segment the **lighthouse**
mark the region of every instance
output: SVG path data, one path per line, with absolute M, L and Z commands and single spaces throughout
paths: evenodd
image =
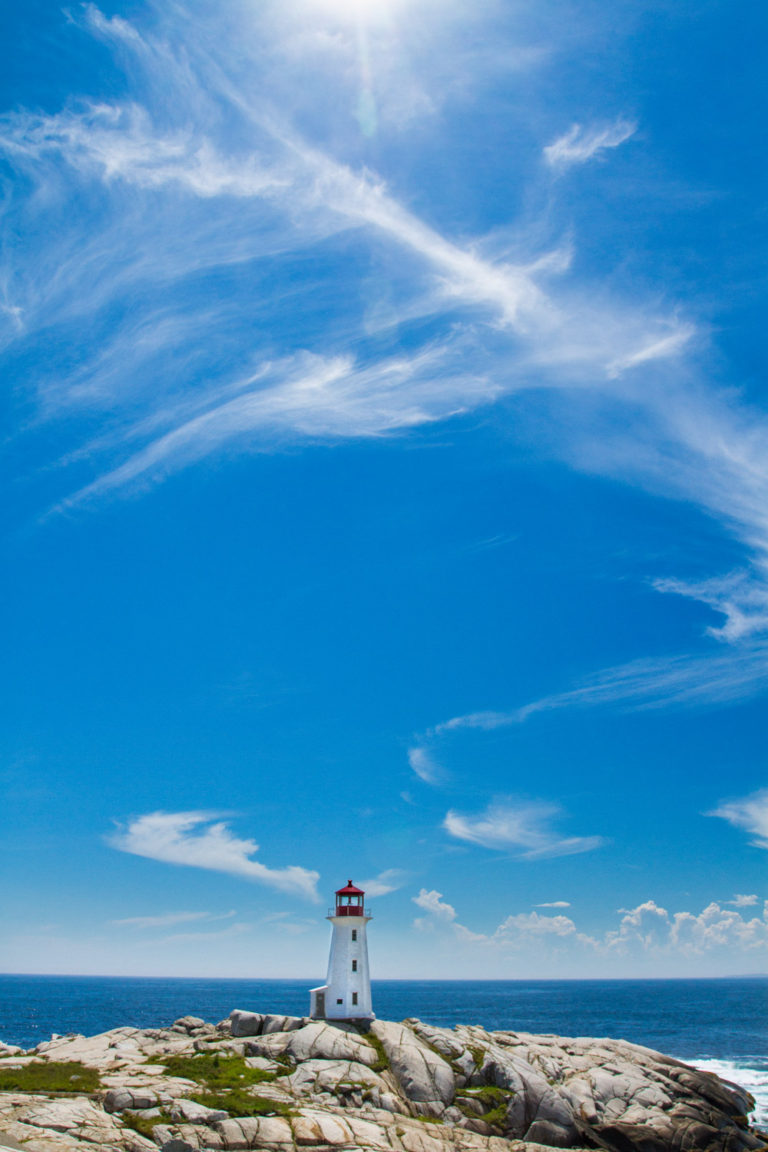
M 372 917 L 365 907 L 364 900 L 365 893 L 349 880 L 347 885 L 336 891 L 334 908 L 330 909 L 327 918 L 333 927 L 326 983 L 310 991 L 310 1017 L 322 1019 L 373 1019 L 367 945 L 367 925 Z

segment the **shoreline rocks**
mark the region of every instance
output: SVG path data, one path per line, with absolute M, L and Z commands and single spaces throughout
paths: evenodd
M 273 1152 L 369 1150 L 373 1152 L 544 1152 L 548 1149 L 603 1149 L 607 1152 L 752 1152 L 768 1147 L 765 1136 L 749 1127 L 748 1114 L 755 1102 L 743 1089 L 650 1049 L 618 1040 L 488 1031 L 472 1024 L 444 1030 L 418 1021 L 331 1022 L 237 1010 L 218 1026 L 188 1015 L 165 1029 L 118 1028 L 94 1037 L 54 1037 L 28 1052 L 0 1043 L 0 1071 L 74 1062 L 99 1072 L 101 1087 L 93 1093 L 0 1090 L 0 1149 L 22 1147 L 28 1152 L 72 1152 L 103 1149 L 119 1152 L 224 1152 L 250 1148 Z M 218 1094 L 207 1084 L 203 1094 L 194 1069 L 207 1068 L 215 1084 L 219 1068 L 237 1066 L 243 1084 L 229 1083 Z

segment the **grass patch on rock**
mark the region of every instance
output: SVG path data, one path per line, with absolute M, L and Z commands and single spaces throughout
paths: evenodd
M 140 1115 L 125 1111 L 120 1117 L 124 1126 L 151 1140 L 153 1139 L 153 1130 L 156 1125 L 172 1126 L 178 1122 L 164 1112 L 151 1117 Z
M 471 1096 L 484 1102 L 490 1102 L 497 1106 L 505 1104 L 513 1093 L 509 1091 L 493 1085 L 483 1085 L 482 1087 L 476 1088 L 466 1088 L 462 1090 L 462 1095 Z
M 375 1051 L 377 1055 L 377 1059 L 372 1066 L 372 1071 L 379 1073 L 388 1070 L 390 1066 L 390 1062 L 382 1042 L 373 1032 L 361 1032 L 362 1037 Z
M 201 1091 L 191 1094 L 190 1099 L 211 1109 L 223 1111 L 234 1117 L 276 1115 L 287 1116 L 293 1114 L 285 1103 L 250 1093 L 248 1089 L 253 1085 L 274 1081 L 280 1073 L 253 1068 L 247 1065 L 243 1057 L 207 1053 L 194 1056 L 173 1056 L 164 1061 L 166 1073 L 178 1077 L 192 1080 L 200 1085 Z
M 484 1114 L 481 1118 L 487 1125 L 503 1130 L 506 1124 L 507 1118 L 507 1110 L 506 1105 L 502 1105 Z
M 466 1088 L 462 1090 L 462 1095 L 466 1098 L 478 1101 L 485 1110 L 480 1115 L 457 1098 L 456 1104 L 466 1117 L 473 1119 L 480 1119 L 485 1123 L 492 1127 L 503 1130 L 507 1121 L 507 1110 L 510 1100 L 514 1096 L 513 1092 L 491 1085 L 485 1085 L 479 1088 Z
M 17 1068 L 7 1067 L 0 1068 L 0 1091 L 84 1093 L 95 1092 L 101 1085 L 98 1071 L 75 1061 L 66 1062 L 34 1062 Z
M 235 1087 L 228 1090 L 208 1091 L 191 1094 L 190 1099 L 211 1109 L 225 1111 L 232 1117 L 244 1117 L 278 1115 L 287 1117 L 293 1114 L 289 1106 L 282 1102 L 251 1094 L 242 1088 Z
M 277 1077 L 277 1073 L 249 1067 L 242 1056 L 227 1056 L 216 1054 L 203 1054 L 194 1056 L 171 1056 L 164 1060 L 163 1064 L 168 1075 L 192 1080 L 210 1089 L 240 1088 L 245 1086 L 274 1081 Z

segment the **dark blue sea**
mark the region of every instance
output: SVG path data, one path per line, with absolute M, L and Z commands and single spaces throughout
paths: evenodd
M 413 1016 L 448 1028 L 458 1023 L 478 1023 L 487 1028 L 586 1036 L 623 1038 L 653 1048 L 715 1072 L 746 1087 L 757 1098 L 756 1122 L 768 1127 L 768 977 L 742 979 L 567 981 L 373 981 L 374 1010 L 380 1018 L 397 1020 Z M 94 1034 L 119 1026 L 166 1026 L 182 1015 L 192 1014 L 217 1023 L 235 1008 L 294 1015 L 307 1014 L 311 981 L 26 976 L 0 975 L 0 1040 L 28 1048 L 56 1033 Z

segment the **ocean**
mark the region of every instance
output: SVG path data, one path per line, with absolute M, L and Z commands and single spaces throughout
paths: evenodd
M 738 979 L 513 981 L 372 981 L 374 1009 L 380 1018 L 396 1020 L 414 1016 L 433 1024 L 450 1027 L 458 1023 L 478 1023 L 491 1030 L 499 1029 L 568 1035 L 622 1038 L 651 1047 L 746 1087 L 757 1100 L 753 1123 L 768 1130 L 768 977 Z M 0 975 L 0 1041 L 29 1048 L 57 1033 L 95 1034 L 124 1024 L 139 1027 L 165 1026 L 189 1013 L 216 1023 L 235 1008 L 302 1016 L 308 1011 L 310 980 L 185 979 Z

